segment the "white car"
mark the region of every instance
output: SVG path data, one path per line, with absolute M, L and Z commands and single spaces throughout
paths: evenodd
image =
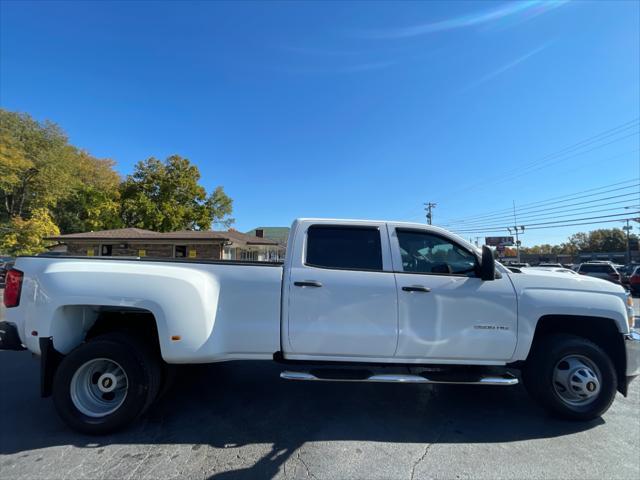
M 577 272 L 568 268 L 560 267 L 534 266 L 536 267 L 529 267 L 522 269 L 525 273 L 528 271 L 534 271 L 539 270 L 560 273 L 564 273 L 572 275 L 579 275 Z
M 640 336 L 632 330 L 633 314 L 631 299 L 620 286 L 596 278 L 539 270 L 515 273 L 496 263 L 489 247 L 481 251 L 460 237 L 436 227 L 419 224 L 362 220 L 298 219 L 292 225 L 285 264 L 153 259 L 21 257 L 8 275 L 4 297 L 7 321 L 0 326 L 0 347 L 28 350 L 41 357 L 42 395 L 51 395 L 62 420 L 79 431 L 95 434 L 118 430 L 142 414 L 157 397 L 166 365 L 244 360 L 276 361 L 283 365 L 282 378 L 295 380 L 406 383 L 458 383 L 503 386 L 518 384 L 518 369 L 531 395 L 554 414 L 585 421 L 603 415 L 619 392 L 626 396 L 629 379 L 640 374 Z

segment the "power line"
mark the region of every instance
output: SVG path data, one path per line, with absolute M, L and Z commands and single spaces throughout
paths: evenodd
M 527 207 L 540 206 L 553 203 L 552 200 L 574 200 L 578 198 L 586 198 L 590 196 L 595 196 L 606 192 L 595 193 L 584 197 L 570 198 L 581 194 L 606 189 L 608 188 L 639 181 L 640 177 L 602 186 L 549 198 L 548 199 L 525 203 L 520 205 L 521 210 Z M 460 217 L 448 220 L 448 224 L 458 223 L 458 222 L 491 216 L 495 214 L 512 212 L 512 208 L 506 208 L 487 212 L 484 214 L 468 216 L 469 217 Z M 635 184 L 630 187 L 636 186 Z M 626 186 L 621 189 L 627 188 Z
M 552 160 L 557 159 L 582 148 L 595 144 L 610 137 L 617 135 L 625 131 L 636 127 L 638 123 L 638 118 L 637 118 L 612 128 L 591 136 L 574 144 L 570 145 L 552 153 L 546 155 L 537 160 L 505 172 L 502 176 L 492 178 L 491 184 L 500 183 L 527 174 L 534 167 L 541 166 L 533 171 L 548 167 L 552 165 L 586 153 L 638 134 L 640 132 L 635 132 L 595 147 L 586 151 L 575 153 L 571 156 L 549 163 Z M 478 183 L 453 191 L 452 194 L 455 194 L 487 184 L 486 182 Z M 512 175 L 517 172 L 519 175 Z
M 586 195 L 574 196 L 570 198 L 565 198 L 560 200 L 550 201 L 542 201 L 537 203 L 537 205 L 521 206 L 517 211 L 523 212 L 528 211 L 528 213 L 532 213 L 537 207 L 546 207 L 550 205 L 554 205 L 570 201 L 594 197 L 600 195 L 606 194 L 638 187 L 640 183 L 629 185 Z M 471 221 L 483 219 L 492 218 L 499 216 L 504 216 L 506 215 L 489 214 L 483 215 L 471 217 L 466 217 Z M 462 223 L 465 221 L 461 220 L 457 222 L 450 222 L 447 224 Z M 601 199 L 595 199 L 594 201 L 606 199 L 606 196 Z M 512 209 L 505 209 L 505 214 Z M 635 192 L 630 193 L 635 195 Z M 539 209 L 534 211 L 540 211 Z
M 534 215 L 525 214 L 523 220 L 528 221 L 531 219 L 534 219 L 544 217 L 551 215 L 556 215 L 565 213 L 570 212 L 579 211 L 592 208 L 607 206 L 611 207 L 611 206 L 623 204 L 627 203 L 633 199 L 625 199 L 623 200 L 617 200 L 617 201 L 594 205 L 589 205 L 576 208 L 567 209 L 563 206 L 564 207 L 555 207 L 554 209 L 550 209 L 544 213 L 537 213 Z M 466 222 L 463 224 L 457 224 L 462 227 L 471 226 L 475 224 L 482 224 L 486 222 L 477 221 L 475 222 Z M 499 219 L 491 219 L 486 221 L 491 222 L 501 220 Z M 550 213 L 550 210 L 556 210 L 558 209 L 560 210 L 556 212 Z M 613 207 L 614 210 L 617 207 Z M 532 211 L 531 213 L 536 213 Z
M 544 228 L 558 228 L 567 226 L 571 226 L 574 224 L 567 224 L 564 222 L 570 221 L 597 220 L 605 218 L 617 217 L 639 213 L 640 211 L 636 211 L 632 212 L 626 212 L 624 213 L 607 215 L 591 217 L 579 218 L 568 220 L 549 222 L 544 222 L 530 225 L 525 227 L 528 230 L 534 230 Z M 481 229 L 471 230 L 454 230 L 458 233 L 464 234 L 491 231 L 504 231 L 508 229 L 506 225 L 502 228 L 498 228 L 491 230 L 485 230 Z M 593 223 L 607 223 L 604 221 L 599 221 L 597 222 L 590 222 Z M 619 221 L 622 219 L 614 220 L 615 221 Z
M 615 207 L 611 207 L 608 203 L 601 205 L 592 205 L 575 209 L 571 209 L 564 211 L 555 212 L 551 214 L 548 213 L 522 217 L 518 217 L 518 224 L 528 224 L 532 221 L 536 221 L 559 218 L 584 215 L 586 214 L 607 212 L 610 213 L 621 209 L 631 207 L 636 208 L 636 205 L 623 205 Z M 510 224 L 508 219 L 500 221 L 495 221 L 487 223 L 480 223 L 473 225 L 463 225 L 458 228 L 464 229 L 485 227 L 502 226 L 506 224 Z M 595 207 L 600 207 L 602 206 L 607 206 L 607 208 L 584 211 L 586 209 L 592 209 Z M 628 203 L 629 199 L 622 202 L 613 202 L 616 203 Z M 579 211 L 575 213 L 567 213 L 573 210 L 573 211 Z
M 565 161 L 596 150 L 603 147 L 625 139 L 639 134 L 640 131 L 637 131 L 630 134 L 616 139 L 611 141 L 604 144 L 598 145 L 588 150 L 576 153 L 570 156 L 542 165 L 537 168 L 532 169 L 528 169 L 528 171 L 524 171 L 520 174 L 509 177 L 510 178 L 499 179 L 493 182 L 494 185 L 515 179 L 549 167 Z
M 636 219 L 634 216 L 633 218 L 623 219 L 610 220 L 596 221 L 591 221 L 580 223 L 572 223 L 554 226 L 536 227 L 530 228 L 530 230 L 535 230 L 553 228 L 562 228 L 571 226 L 586 225 L 597 225 L 605 223 L 623 222 L 627 220 L 632 221 Z M 509 230 L 505 227 L 506 228 L 499 228 L 487 230 L 481 230 L 470 232 L 463 232 L 453 231 L 461 236 L 467 235 L 471 233 L 486 233 L 505 232 Z
M 595 135 L 571 145 L 563 148 L 555 152 L 546 155 L 537 160 L 506 172 L 505 173 L 515 172 L 521 169 L 527 169 L 545 162 L 545 161 L 564 154 L 589 145 L 618 134 L 626 130 L 636 127 L 639 123 L 640 118 L 636 118 L 636 119 L 629 121 Z
M 606 197 L 573 203 L 568 203 L 563 205 L 528 211 L 529 212 L 518 212 L 527 218 L 533 214 L 539 215 L 546 214 L 553 212 L 557 214 L 562 213 L 567 210 L 567 207 L 571 207 L 585 205 L 589 206 L 584 208 L 593 208 L 603 206 L 608 204 L 625 203 L 633 200 L 626 197 L 636 196 L 636 192 L 630 192 L 622 194 Z M 511 216 L 502 216 L 500 217 L 487 217 L 482 219 L 465 222 L 459 222 L 455 224 L 448 224 L 445 226 L 460 226 L 462 227 L 499 221 L 509 219 Z M 625 199 L 623 200 L 616 200 L 615 202 L 599 203 L 615 199 Z
M 639 195 L 635 192 L 630 192 L 621 194 L 574 203 L 565 203 L 563 202 L 584 198 L 588 198 L 594 195 L 584 196 L 562 201 L 550 202 L 547 205 L 563 203 L 563 205 L 556 207 L 544 208 L 531 210 L 530 208 L 518 210 L 518 213 L 527 215 L 542 212 L 548 212 L 556 210 L 561 210 L 567 207 L 590 204 L 610 200 Z M 475 224 L 496 221 L 503 219 L 511 218 L 511 215 L 490 215 L 492 216 L 477 217 L 473 220 L 454 222 L 441 225 L 448 227 L 455 226 L 459 226 L 463 227 L 467 226 L 471 226 Z M 620 188 L 598 193 L 597 195 L 621 190 Z M 639 184 L 624 188 L 640 186 Z M 594 207 L 599 205 L 591 205 Z
M 520 225 L 524 224 L 525 226 L 532 225 L 530 222 L 544 220 L 552 218 L 556 219 L 586 215 L 594 213 L 612 213 L 622 209 L 635 208 L 640 208 L 638 205 L 627 205 L 612 208 L 608 207 L 608 208 L 585 211 L 565 215 L 564 212 L 557 212 L 551 215 L 547 214 L 523 218 L 519 218 L 517 223 Z M 460 227 L 464 229 L 469 228 L 480 228 L 501 227 L 506 224 L 501 222 L 499 223 L 495 223 L 472 225 Z M 577 210 L 584 210 L 584 207 Z M 594 207 L 585 207 L 589 209 Z

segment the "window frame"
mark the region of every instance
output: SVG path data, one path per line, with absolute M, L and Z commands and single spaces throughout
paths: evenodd
M 183 244 L 177 245 L 179 244 L 174 244 L 173 247 L 173 258 L 186 259 L 188 258 L 188 246 L 187 244 Z M 185 251 L 183 256 L 177 256 L 177 250 L 180 246 L 180 248 L 184 247 Z
M 302 263 L 303 267 L 312 268 L 316 268 L 325 270 L 348 271 L 370 272 L 377 273 L 394 273 L 385 269 L 385 257 L 384 253 L 385 243 L 383 240 L 383 230 L 380 225 L 357 225 L 343 224 L 321 223 L 314 223 L 309 225 L 304 232 L 304 247 L 302 253 Z M 332 267 L 315 264 L 307 262 L 307 258 L 309 238 L 309 230 L 316 229 L 329 229 L 352 230 L 370 230 L 377 231 L 380 248 L 380 269 L 349 268 L 345 267 Z
M 480 278 L 479 269 L 481 260 L 477 253 L 449 237 L 433 230 L 399 226 L 393 226 L 393 241 L 391 242 L 392 254 L 394 265 L 394 273 L 399 274 L 427 275 L 436 276 L 444 276 L 466 278 Z M 441 239 L 456 246 L 472 255 L 475 259 L 475 270 L 469 274 L 459 273 L 418 272 L 408 271 L 402 270 L 402 263 L 400 247 L 400 241 L 398 235 L 401 232 L 417 233 L 434 237 Z M 398 259 L 400 270 L 395 267 Z

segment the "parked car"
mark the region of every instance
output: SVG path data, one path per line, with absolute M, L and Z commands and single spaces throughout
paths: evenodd
M 533 267 L 530 267 L 522 270 L 526 273 L 526 272 L 540 270 L 553 272 L 562 273 L 573 275 L 577 275 L 579 274 L 575 271 L 567 268 L 561 267 L 550 267 L 537 266 Z
M 27 349 L 40 357 L 42 395 L 51 395 L 59 416 L 71 427 L 85 433 L 103 434 L 128 425 L 151 405 L 162 387 L 166 364 L 205 363 L 239 360 L 274 361 L 282 365 L 280 377 L 287 380 L 377 382 L 401 385 L 451 383 L 508 387 L 520 381 L 512 372 L 521 369 L 523 382 L 534 399 L 556 415 L 586 422 L 605 413 L 619 391 L 626 396 L 631 378 L 640 375 L 640 334 L 633 331 L 633 301 L 621 286 L 600 279 L 539 270 L 516 274 L 496 262 L 489 246 L 481 250 L 457 235 L 431 225 L 390 222 L 322 219 L 300 219 L 292 223 L 284 265 L 273 263 L 110 258 L 20 257 L 8 275 L 4 296 L 6 322 L 0 324 L 0 348 Z
M 638 265 L 636 264 L 628 264 L 617 269 L 621 276 L 621 283 L 628 285 L 629 283 L 630 277 L 633 273 Z
M 530 265 L 530 264 L 525 262 L 521 262 L 511 261 L 506 264 L 506 266 L 511 267 L 518 268 L 529 267 Z
M 629 288 L 631 292 L 634 296 L 640 296 L 640 266 L 636 266 L 634 270 L 629 277 Z
M 4 262 L 0 262 L 0 288 L 4 288 L 7 271 L 11 269 L 14 263 L 14 261 L 13 260 L 9 260 Z M 12 257 L 5 257 L 10 259 Z
M 549 267 L 560 268 L 564 268 L 562 264 L 558 263 L 540 263 L 536 266 L 541 267 Z
M 621 283 L 621 276 L 612 263 L 608 262 L 589 262 L 587 263 L 583 263 L 578 267 L 577 272 L 582 275 L 586 275 L 607 280 L 614 283 L 619 284 Z

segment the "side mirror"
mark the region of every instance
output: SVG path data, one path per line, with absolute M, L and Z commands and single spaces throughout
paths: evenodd
M 494 256 L 492 250 L 488 246 L 484 245 L 482 248 L 482 256 L 480 268 L 480 278 L 484 281 L 490 281 L 495 280 L 496 276 L 495 269 L 495 261 Z

